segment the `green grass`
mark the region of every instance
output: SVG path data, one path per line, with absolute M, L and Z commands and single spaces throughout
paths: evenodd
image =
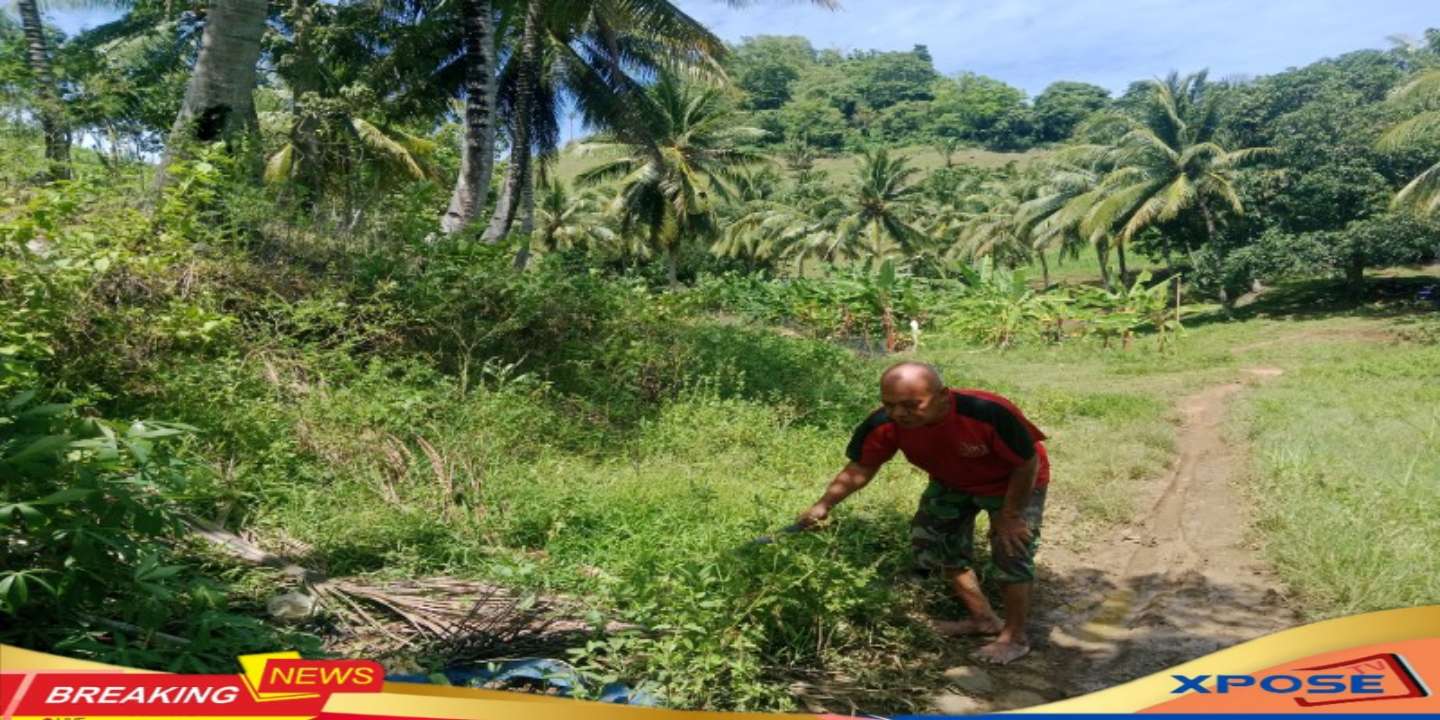
M 655 681 L 679 707 L 794 708 L 778 666 L 842 669 L 868 688 L 891 688 L 886 657 L 932 651 L 936 640 L 914 620 L 921 611 L 955 611 L 938 600 L 938 587 L 907 584 L 906 525 L 925 478 L 898 460 L 837 511 L 834 530 L 755 549 L 746 542 L 787 523 L 814 499 L 840 465 L 851 427 L 866 411 L 883 360 L 821 350 L 823 343 L 698 319 L 686 340 L 705 357 L 685 391 L 627 425 L 593 426 L 562 397 L 528 380 L 489 382 L 464 394 L 424 365 L 325 370 L 326 386 L 290 404 L 257 402 L 271 384 L 255 366 L 193 368 L 167 381 L 187 398 L 240 394 L 233 408 L 210 404 L 208 418 L 182 401 L 185 417 L 220 434 L 253 437 L 230 493 L 253 501 L 248 525 L 265 536 L 300 543 L 331 573 L 402 577 L 444 574 L 496 579 L 518 587 L 587 597 L 602 617 L 659 626 L 664 633 L 596 647 L 586 658 L 593 670 Z M 1175 351 L 1163 354 L 1144 336 L 1127 353 L 1085 342 L 994 351 L 930 332 L 915 357 L 939 364 L 951 385 L 995 389 L 1014 399 L 1050 436 L 1054 470 L 1045 543 L 1082 552 L 1115 524 L 1134 521 L 1145 484 L 1162 477 L 1172 456 L 1174 399 L 1209 385 L 1235 379 L 1243 365 L 1276 364 L 1293 373 L 1255 392 L 1253 408 L 1236 415 L 1237 440 L 1249 427 L 1257 456 L 1249 485 L 1266 551 L 1313 615 L 1422 603 L 1440 598 L 1425 553 L 1437 540 L 1435 522 L 1423 510 L 1433 504 L 1436 458 L 1432 449 L 1411 469 L 1404 462 L 1434 437 L 1435 389 L 1425 387 L 1425 370 L 1439 366 L 1435 347 L 1377 347 L 1362 338 L 1388 321 L 1341 315 L 1300 318 L 1260 315 L 1241 322 L 1193 322 Z M 444 481 L 418 449 L 419 437 L 433 445 L 455 476 Z M 1379 445 L 1356 431 L 1377 423 L 1386 430 Z M 450 502 L 447 483 L 467 491 L 464 505 Z M 726 339 L 740 340 L 749 353 L 729 354 Z M 1284 340 L 1292 334 L 1315 335 L 1319 342 Z M 914 710 L 893 697 L 885 707 Z
M 442 573 L 498 579 L 518 587 L 588 597 L 605 617 L 665 628 L 661 635 L 590 656 L 594 668 L 658 683 L 672 702 L 683 707 L 793 708 L 783 674 L 776 678 L 767 666 L 844 668 L 869 686 L 887 688 L 883 659 L 934 645 L 913 611 L 935 602 L 939 587 L 908 585 L 907 523 L 926 479 L 903 462 L 892 463 L 872 485 L 839 508 L 832 531 L 754 549 L 747 541 L 786 524 L 814 500 L 844 460 L 843 448 L 864 410 L 820 426 L 805 424 L 773 404 L 699 390 L 666 404 L 657 415 L 577 452 L 551 439 L 552 429 L 581 421 L 526 395 L 490 389 L 460 400 L 442 391 L 410 406 L 427 409 L 412 419 L 387 422 L 364 407 L 403 407 L 413 389 L 385 389 L 378 380 L 362 380 L 304 404 L 299 415 L 311 438 L 296 473 L 282 476 L 272 467 L 249 493 L 260 501 L 251 525 L 267 535 L 303 542 L 331 572 L 411 577 Z M 1060 354 L 1099 385 L 1082 391 L 1046 351 L 972 357 L 958 348 L 935 352 L 955 384 L 1003 389 L 1052 434 L 1056 468 L 1048 541 L 1082 549 L 1095 531 L 1132 516 L 1134 488 L 1164 469 L 1173 435 L 1161 389 L 1179 380 L 1173 377 L 1138 391 L 1108 372 L 1106 354 L 1079 348 Z M 415 448 L 404 424 L 439 448 L 450 465 L 470 469 L 457 484 L 478 487 L 478 502 L 448 516 L 441 484 L 420 454 L 392 469 L 375 439 L 391 433 Z M 882 363 L 859 359 L 867 386 Z M 356 419 L 370 416 L 371 427 L 357 426 Z M 387 477 L 397 500 L 386 500 Z
M 1101 280 L 1099 260 L 1094 250 L 1088 249 L 1081 252 L 1078 257 L 1061 257 L 1059 251 L 1051 251 L 1046 253 L 1051 283 L 1055 285 L 1081 285 L 1085 284 L 1098 285 Z M 1153 272 L 1161 269 L 1164 264 L 1131 252 L 1127 258 L 1127 270 L 1132 276 L 1142 271 L 1149 270 Z M 1037 260 L 1029 265 L 1027 271 L 1031 280 L 1038 285 L 1042 280 L 1041 268 Z M 1117 260 L 1112 253 L 1109 261 L 1112 277 L 1118 276 Z
M 1419 346 L 1339 338 L 1302 349 L 1298 365 L 1245 400 L 1244 423 L 1254 450 L 1250 492 L 1256 511 L 1255 533 L 1288 586 L 1299 592 L 1300 606 L 1312 618 L 1434 603 L 1440 600 L 1440 581 L 1435 552 L 1440 540 L 1440 370 L 1440 345 Z

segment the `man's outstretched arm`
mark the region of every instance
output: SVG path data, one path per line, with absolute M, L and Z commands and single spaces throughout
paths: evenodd
M 872 480 L 879 468 L 874 468 L 855 462 L 849 462 L 831 481 L 820 499 L 797 518 L 797 523 L 803 527 L 808 527 L 824 520 L 832 509 L 847 497 L 862 488 Z

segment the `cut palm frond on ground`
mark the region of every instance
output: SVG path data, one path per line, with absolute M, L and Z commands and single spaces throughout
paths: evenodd
M 581 636 L 640 629 L 636 626 L 612 621 L 600 627 L 578 618 L 587 612 L 576 599 L 522 594 L 495 584 L 442 576 L 396 581 L 379 581 L 362 577 L 329 578 L 286 557 L 265 550 L 254 543 L 213 523 L 191 518 L 192 533 L 230 556 L 247 564 L 273 568 L 294 581 L 342 625 L 348 642 L 376 632 L 386 637 L 388 649 L 425 647 L 433 654 L 451 661 L 476 660 L 564 648 Z

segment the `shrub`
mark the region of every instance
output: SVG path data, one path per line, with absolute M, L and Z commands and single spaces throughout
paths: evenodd
M 191 429 L 183 426 L 153 422 L 120 423 L 76 416 L 67 405 L 36 403 L 34 392 L 12 397 L 0 415 L 0 476 L 4 479 L 0 510 L 4 541 L 0 551 L 0 613 L 8 618 L 0 635 L 6 643 L 52 648 L 66 654 L 143 667 L 163 667 L 172 671 L 215 672 L 231 666 L 236 652 L 259 651 L 304 639 L 282 637 L 258 620 L 228 611 L 225 587 L 202 573 L 175 551 L 185 527 L 175 501 L 188 493 L 192 475 L 200 471 L 174 454 L 171 440 Z

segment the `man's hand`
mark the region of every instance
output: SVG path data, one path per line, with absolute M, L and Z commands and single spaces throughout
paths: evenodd
M 831 507 L 823 502 L 818 502 L 802 513 L 797 517 L 796 524 L 801 527 L 807 529 L 811 528 L 821 523 L 827 519 Z
M 1030 529 L 1023 517 L 1002 512 L 993 515 L 993 525 L 991 529 L 991 534 L 1001 549 L 1008 555 L 1021 558 L 1025 553 L 1032 536 Z
M 829 484 L 821 498 L 813 505 L 797 517 L 795 525 L 803 529 L 810 529 L 824 521 L 833 507 L 864 486 L 873 478 L 878 468 L 871 468 L 852 461 L 844 467 Z

